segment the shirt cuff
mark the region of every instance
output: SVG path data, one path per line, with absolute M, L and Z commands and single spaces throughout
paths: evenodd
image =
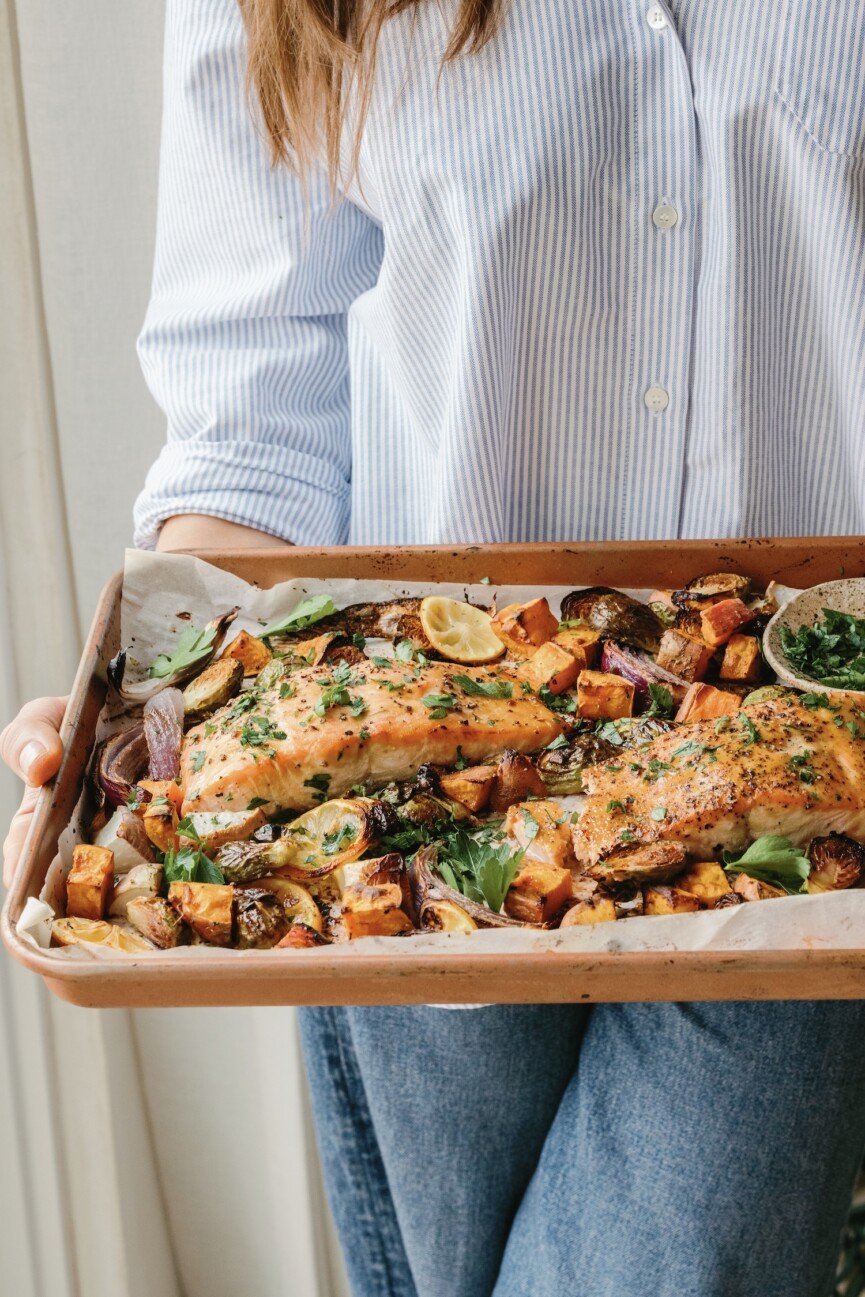
M 167 444 L 150 471 L 134 509 L 134 544 L 141 549 L 154 549 L 163 522 L 178 514 L 199 513 L 239 523 L 301 546 L 326 546 L 346 544 L 349 529 L 350 485 L 336 467 L 329 462 L 268 443 L 244 442 L 211 443 L 182 441 Z

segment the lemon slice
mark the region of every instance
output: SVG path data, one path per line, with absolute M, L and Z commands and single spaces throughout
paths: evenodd
M 328 874 L 342 865 L 359 859 L 368 846 L 373 836 L 373 826 L 370 812 L 374 803 L 369 799 L 332 799 L 303 814 L 286 827 L 282 836 L 269 853 L 273 866 L 270 871 L 274 876 L 285 875 L 303 880 Z
M 468 913 L 455 903 L 445 900 L 431 900 L 424 905 L 420 917 L 421 927 L 428 930 L 467 933 L 477 930 L 477 924 Z
M 482 664 L 501 658 L 506 648 L 492 629 L 492 620 L 486 612 L 467 603 L 440 596 L 428 596 L 421 601 L 420 617 L 423 630 L 433 648 L 448 660 L 466 664 Z
M 78 917 L 56 919 L 52 925 L 52 935 L 59 944 L 68 945 L 74 944 L 95 945 L 127 953 L 136 953 L 153 950 L 153 946 L 146 939 L 131 931 L 105 921 Z

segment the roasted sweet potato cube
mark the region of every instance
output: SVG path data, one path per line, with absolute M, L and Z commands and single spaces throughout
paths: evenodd
M 572 896 L 572 877 L 569 870 L 552 864 L 531 861 L 524 865 L 514 879 L 505 899 L 504 906 L 506 913 L 512 917 L 528 923 L 541 923 L 549 921 Z
M 720 864 L 715 861 L 693 863 L 683 874 L 676 878 L 676 887 L 692 895 L 709 907 L 714 906 L 717 901 L 731 890 L 730 879 Z
M 526 862 L 535 861 L 569 868 L 575 861 L 571 826 L 568 815 L 557 801 L 539 799 L 513 805 L 508 809 L 505 820 L 505 832 L 526 855 Z
M 600 633 L 587 626 L 573 626 L 559 631 L 554 637 L 553 642 L 559 645 L 572 655 L 578 662 L 580 670 L 593 667 L 597 661 L 600 652 L 601 640 Z
M 635 692 L 635 685 L 618 675 L 590 670 L 583 670 L 577 680 L 578 698 L 578 710 L 581 717 L 588 719 L 617 719 L 631 716 L 633 712 Z
M 787 895 L 783 888 L 774 885 L 751 877 L 743 873 L 737 875 L 733 884 L 733 892 L 747 902 L 782 898 Z
M 559 695 L 574 684 L 582 667 L 581 662 L 573 655 L 554 641 L 550 641 L 536 650 L 532 657 L 519 667 L 517 673 L 529 683 L 536 692 L 545 686 L 552 695 Z
M 204 942 L 221 946 L 230 946 L 232 938 L 234 910 L 234 889 L 229 885 L 192 882 L 174 882 L 169 885 L 168 899 L 188 925 Z
M 511 805 L 527 800 L 530 796 L 545 797 L 546 787 L 536 768 L 526 756 L 512 751 L 506 751 L 502 756 L 496 769 L 496 778 L 490 798 L 489 809 L 497 814 L 504 814 Z
M 713 649 L 704 641 L 676 628 L 668 628 L 663 634 L 656 660 L 658 666 L 690 682 L 702 679 L 706 672 L 713 656 Z
M 611 897 L 603 895 L 595 895 L 579 901 L 566 912 L 559 926 L 563 928 L 570 926 L 595 924 L 617 920 L 615 903 Z
M 177 830 L 179 818 L 176 806 L 165 798 L 159 796 L 144 807 L 143 825 L 149 839 L 160 851 L 166 852 L 177 845 Z
M 394 936 L 413 931 L 413 924 L 403 908 L 404 899 L 400 886 L 394 882 L 378 885 L 357 884 L 346 888 L 342 897 L 342 921 L 350 940 L 365 936 Z
M 644 915 L 667 915 L 679 913 L 696 912 L 702 908 L 701 903 L 696 896 L 683 890 L 677 886 L 660 886 L 647 887 L 644 891 Z
M 165 799 L 173 805 L 179 814 L 183 803 L 183 792 L 175 780 L 155 780 L 143 779 L 138 781 L 137 786 L 150 795 L 150 801 L 142 803 L 139 812 L 143 814 L 149 804 Z
M 531 656 L 538 647 L 551 639 L 558 632 L 558 620 L 552 613 L 546 598 L 538 598 L 523 604 L 510 604 L 492 618 L 492 628 L 509 650 L 519 656 Z
M 264 641 L 242 629 L 226 648 L 223 653 L 223 657 L 236 659 L 242 664 L 245 676 L 257 676 L 271 660 L 273 654 Z
M 721 599 L 700 612 L 701 633 L 704 640 L 714 648 L 726 643 L 739 628 L 753 620 L 754 614 L 739 598 Z
M 114 854 L 109 848 L 80 844 L 74 847 L 72 865 L 66 881 L 67 898 L 66 905 L 67 916 L 100 920 L 104 915 L 113 884 L 114 866 Z
M 491 765 L 481 765 L 441 775 L 439 783 L 442 794 L 447 798 L 464 806 L 472 813 L 477 813 L 484 809 L 489 802 L 496 780 L 496 767 Z
M 719 675 L 720 679 L 753 683 L 759 679 L 761 662 L 760 647 L 759 642 L 755 637 L 742 634 L 733 634 L 727 642 Z
M 742 702 L 738 695 L 719 689 L 701 682 L 695 682 L 688 690 L 675 716 L 675 722 L 706 720 L 735 715 L 739 710 Z

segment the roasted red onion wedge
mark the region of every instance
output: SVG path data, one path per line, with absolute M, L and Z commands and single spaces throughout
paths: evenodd
M 143 710 L 143 725 L 149 756 L 149 777 L 154 780 L 177 780 L 180 768 L 180 755 L 183 731 L 184 703 L 182 693 L 177 688 L 167 688 L 149 700 Z
M 207 640 L 205 649 L 192 660 L 167 675 L 153 677 L 146 675 L 136 680 L 127 680 L 127 667 L 131 655 L 128 649 L 121 649 L 109 665 L 107 671 L 109 681 L 125 702 L 142 705 L 165 689 L 179 684 L 200 673 L 212 660 L 222 645 L 228 628 L 235 619 L 238 611 L 236 607 L 212 620 L 206 626 L 203 633 Z
M 148 748 L 143 725 L 138 723 L 128 729 L 117 733 L 104 741 L 99 750 L 95 766 L 95 778 L 100 790 L 111 806 L 118 806 L 126 803 L 133 785 L 147 769 L 148 759 Z
M 660 685 L 669 690 L 675 703 L 681 702 L 689 686 L 688 682 L 659 666 L 647 655 L 624 647 L 612 641 L 605 641 L 601 662 L 601 671 L 618 674 L 636 686 L 635 697 L 643 706 L 650 702 L 650 684 Z
M 445 901 L 455 904 L 480 928 L 537 926 L 523 923 L 504 914 L 496 913 L 484 905 L 474 901 L 448 886 L 434 872 L 433 866 L 437 855 L 437 847 L 433 845 L 422 848 L 416 853 L 409 867 L 409 876 L 414 910 L 419 926 L 425 927 L 425 910 L 434 902 Z M 437 927 L 433 921 L 430 926 Z

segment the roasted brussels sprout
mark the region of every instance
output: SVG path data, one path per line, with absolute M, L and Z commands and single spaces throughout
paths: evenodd
M 687 854 L 681 844 L 673 842 L 656 842 L 646 845 L 619 848 L 594 864 L 587 867 L 586 874 L 609 886 L 626 883 L 634 885 L 651 882 L 666 882 L 684 869 Z
M 564 621 L 576 620 L 584 622 L 603 636 L 652 652 L 657 652 L 664 626 L 656 614 L 645 604 L 619 591 L 605 587 L 593 587 L 572 592 L 563 599 L 561 616 Z
M 240 661 L 232 657 L 223 657 L 207 666 L 204 671 L 190 682 L 183 691 L 183 699 L 186 719 L 196 721 L 205 717 L 229 701 L 240 690 L 244 676 L 244 668 Z
M 751 582 L 749 578 L 735 573 L 717 573 L 693 579 L 682 588 L 672 593 L 672 601 L 681 608 L 695 608 L 710 602 L 730 598 L 747 599 L 751 592 Z
M 616 916 L 619 919 L 638 916 L 644 914 L 644 895 L 642 889 L 638 887 L 624 887 L 616 892 L 613 896 Z
M 719 898 L 711 908 L 718 910 L 735 907 L 743 903 L 744 898 L 735 891 L 731 890 Z
M 548 793 L 558 796 L 577 795 L 583 791 L 582 773 L 585 767 L 613 760 L 618 747 L 591 732 L 579 734 L 565 745 L 545 750 L 536 758 L 536 766 Z
M 812 839 L 807 852 L 812 869 L 806 883 L 806 889 L 810 894 L 859 886 L 865 874 L 865 848 L 857 842 L 839 833 Z
M 161 949 L 173 948 L 188 939 L 189 931 L 185 926 L 181 917 L 170 903 L 163 898 L 143 896 L 129 901 L 126 910 L 127 921 L 140 933 Z
M 238 949 L 268 949 L 273 947 L 285 936 L 290 922 L 281 899 L 274 892 L 253 888 L 237 890 L 235 907 L 236 943 Z

